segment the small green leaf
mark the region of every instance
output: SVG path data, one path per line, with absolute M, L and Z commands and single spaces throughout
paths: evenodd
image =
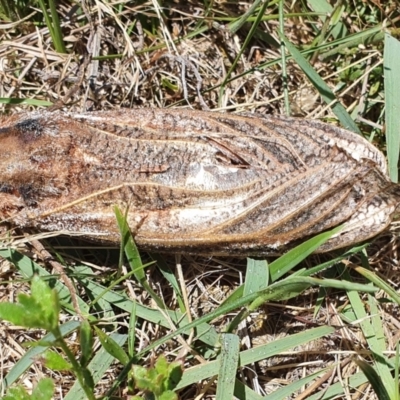
M 161 82 L 162 86 L 168 89 L 169 89 L 174 92 L 178 92 L 179 88 L 180 87 L 176 84 L 172 83 L 169 79 L 163 78 L 162 78 Z
M 375 81 L 377 82 L 373 82 L 370 87 L 368 93 L 369 97 L 372 97 L 376 95 L 379 91 L 381 87 L 381 82 L 379 81 Z
M 31 295 L 34 300 L 38 302 L 42 301 L 47 303 L 43 306 L 49 305 L 48 304 L 52 299 L 52 291 L 50 287 L 37 275 L 33 275 L 35 276 L 32 278 L 31 287 Z
M 167 359 L 162 355 L 160 355 L 155 364 L 154 369 L 149 369 L 149 374 L 153 379 L 157 380 L 158 384 L 162 390 L 160 391 L 162 392 L 174 389 L 180 380 L 183 372 L 181 362 L 176 362 L 168 363 Z
M 31 288 L 32 298 L 33 302 L 41 309 L 40 317 L 43 321 L 43 328 L 49 331 L 51 331 L 58 326 L 58 319 L 60 308 L 58 297 L 56 291 L 51 289 L 46 282 L 43 281 L 39 276 L 35 275 L 32 280 Z
M 134 380 L 135 387 L 142 390 L 150 390 L 152 389 L 152 385 L 148 378 L 148 373 L 147 369 L 141 366 L 137 365 L 132 365 L 131 375 Z
M 172 391 L 177 385 L 181 379 L 183 373 L 181 362 L 176 362 L 168 363 L 164 355 L 160 355 L 157 360 L 153 368 L 149 368 L 147 369 L 138 365 L 133 365 L 130 374 L 133 379 L 135 387 L 139 389 L 149 391 L 153 393 L 158 400 L 162 394 L 170 393 L 164 398 L 176 398 L 167 396 L 172 396 L 173 392 Z
M 31 328 L 41 328 L 48 331 L 52 331 L 57 328 L 58 324 L 59 306 L 58 297 L 56 291 L 49 288 L 49 286 L 37 276 L 33 276 L 31 287 L 32 295 L 30 296 L 21 293 L 18 297 L 19 304 L 5 303 L 0 303 L 0 318 L 12 322 L 13 324 Z
M 107 352 L 118 360 L 124 365 L 127 365 L 129 361 L 129 358 L 125 351 L 124 351 L 120 345 L 119 345 L 110 337 L 100 329 L 96 327 L 94 327 L 95 330 L 102 345 Z
M 157 360 L 154 367 L 155 367 L 155 372 L 158 374 L 166 376 L 168 373 L 168 363 L 165 357 L 166 356 L 161 355 Z
M 49 350 L 47 350 L 44 354 L 43 356 L 45 361 L 44 362 L 46 367 L 52 370 L 57 371 L 68 371 L 72 370 L 72 365 L 62 357 L 59 353 Z
M 177 361 L 170 363 L 168 367 L 168 373 L 167 378 L 168 378 L 165 383 L 165 386 L 166 390 L 172 390 L 176 388 L 181 379 L 183 374 L 183 370 L 182 363 L 178 361 Z
M 51 378 L 44 378 L 39 381 L 37 385 L 34 389 L 32 393 L 31 399 L 34 400 L 49 400 L 53 397 L 54 391 L 54 384 Z
M 44 378 L 39 381 L 37 385 L 33 390 L 30 396 L 27 391 L 22 386 L 18 386 L 14 388 L 10 388 L 8 392 L 1 400 L 49 400 L 53 397 L 54 389 L 54 385 L 53 381 L 49 378 Z
M 2 400 L 31 400 L 30 396 L 25 389 L 21 386 L 16 386 L 18 387 L 10 388 L 6 396 L 3 397 Z
M 4 303 L 0 303 L 0 319 L 10 322 L 15 325 L 29 327 L 37 327 L 37 324 L 39 324 L 38 318 L 34 319 L 33 323 L 29 320 L 27 320 L 26 315 L 26 311 L 20 304 Z
M 174 392 L 169 390 L 164 392 L 159 396 L 158 395 L 158 400 L 178 400 L 178 396 L 177 393 Z

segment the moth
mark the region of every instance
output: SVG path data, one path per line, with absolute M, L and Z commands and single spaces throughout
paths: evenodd
M 60 231 L 80 234 L 94 241 L 118 243 L 121 239 L 112 206 L 127 212 L 127 222 L 139 247 L 143 250 L 199 254 L 261 256 L 279 254 L 308 238 L 342 224 L 343 229 L 318 249 L 323 252 L 351 245 L 373 237 L 386 228 L 392 219 L 400 200 L 400 188 L 389 180 L 385 159 L 382 153 L 360 136 L 340 128 L 311 120 L 251 114 L 236 115 L 179 109 L 128 109 L 92 113 L 34 112 L 3 117 L 0 123 L 0 221 L 11 226 L 39 231 Z

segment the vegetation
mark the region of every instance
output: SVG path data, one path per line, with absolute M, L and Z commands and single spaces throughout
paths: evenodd
M 0 299 L 2 374 L 1 394 L 5 399 L 52 398 L 74 399 L 138 397 L 164 399 L 218 398 L 275 399 L 294 398 L 321 399 L 341 398 L 398 399 L 399 341 L 398 244 L 395 225 L 369 245 L 320 257 L 310 255 L 332 232 L 322 234 L 275 260 L 245 260 L 151 254 L 139 254 L 125 224 L 122 212 L 115 210 L 123 240 L 122 249 L 110 249 L 62 237 L 52 238 L 45 234 L 24 236 L 20 232 L 4 233 L 0 253 Z M 47 107 L 78 111 L 102 110 L 118 107 L 187 107 L 229 111 L 285 114 L 321 119 L 347 127 L 367 137 L 387 154 L 392 181 L 397 181 L 399 108 L 399 6 L 396 1 L 271 1 L 213 2 L 197 0 L 190 2 L 107 1 L 1 0 L 0 105 L 4 114 Z M 38 240 L 46 246 L 42 252 Z

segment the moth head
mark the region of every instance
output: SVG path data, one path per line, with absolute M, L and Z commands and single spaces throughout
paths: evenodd
M 65 150 L 68 146 L 69 139 L 68 135 L 60 133 L 60 122 L 52 113 L 31 113 L 16 115 L 0 120 L 0 195 L 0 209 L 5 207 L 7 201 L 32 206 L 37 203 L 43 193 L 55 192 L 55 189 L 65 177 Z

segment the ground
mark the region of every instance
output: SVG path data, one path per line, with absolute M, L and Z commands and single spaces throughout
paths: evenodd
M 123 373 L 123 365 L 132 362 L 150 369 L 163 353 L 169 362 L 179 361 L 184 373 L 178 385 L 180 399 L 221 398 L 235 385 L 229 379 L 236 378 L 236 398 L 301 399 L 349 398 L 374 399 L 384 385 L 392 398 L 398 389 L 391 379 L 400 323 L 397 292 L 399 266 L 397 230 L 395 222 L 388 231 L 356 255 L 331 254 L 307 257 L 297 268 L 311 268 L 324 264 L 316 277 L 336 280 L 337 286 L 324 287 L 316 283 L 294 287 L 291 296 L 287 290 L 290 277 L 274 275 L 273 261 L 253 260 L 230 258 L 142 254 L 143 265 L 156 260 L 141 273 L 121 257 L 120 250 L 63 237 L 47 239 L 45 234 L 17 231 L 4 235 L 0 256 L 0 302 L 16 302 L 19 293 L 31 294 L 29 280 L 33 269 L 60 293 L 60 325 L 65 332 L 66 345 L 85 370 L 82 354 L 89 358 L 96 397 L 111 393 L 119 399 L 144 392 Z M 385 135 L 385 117 L 390 99 L 383 80 L 384 64 L 389 57 L 387 33 L 397 36 L 400 14 L 398 1 L 329 2 L 320 0 L 295 2 L 265 2 L 198 2 L 95 1 L 49 3 L 47 26 L 40 3 L 2 0 L 0 34 L 0 106 L 4 115 L 46 108 L 80 112 L 125 107 L 180 107 L 231 112 L 251 112 L 292 115 L 341 125 L 350 116 L 362 134 L 388 155 L 392 149 Z M 76 374 L 63 368 L 49 367 L 47 356 L 25 344 L 43 339 L 46 330 L 1 321 L 0 328 L 2 395 L 6 394 L 9 385 L 19 383 L 30 392 L 43 377 L 51 377 L 55 385 L 54 398 L 90 398 L 77 384 Z M 356 362 L 362 359 L 374 368 L 384 384 L 372 387 Z M 125 357 L 114 353 L 118 346 L 108 347 L 101 332 L 105 332 L 124 348 Z M 369 295 L 353 284 L 371 282 L 380 290 Z M 192 320 L 196 327 L 172 338 L 166 336 Z M 229 354 L 234 357 L 225 374 L 219 365 Z M 251 296 L 252 288 L 265 290 L 261 295 L 240 303 L 245 295 Z M 93 344 L 87 341 L 78 332 L 93 332 Z M 297 264 L 294 257 L 282 261 L 281 267 Z M 83 327 L 79 313 L 92 325 Z M 292 51 L 290 45 L 303 53 L 303 57 Z M 231 325 L 230 334 L 220 335 Z M 66 356 L 58 345 L 56 352 Z

